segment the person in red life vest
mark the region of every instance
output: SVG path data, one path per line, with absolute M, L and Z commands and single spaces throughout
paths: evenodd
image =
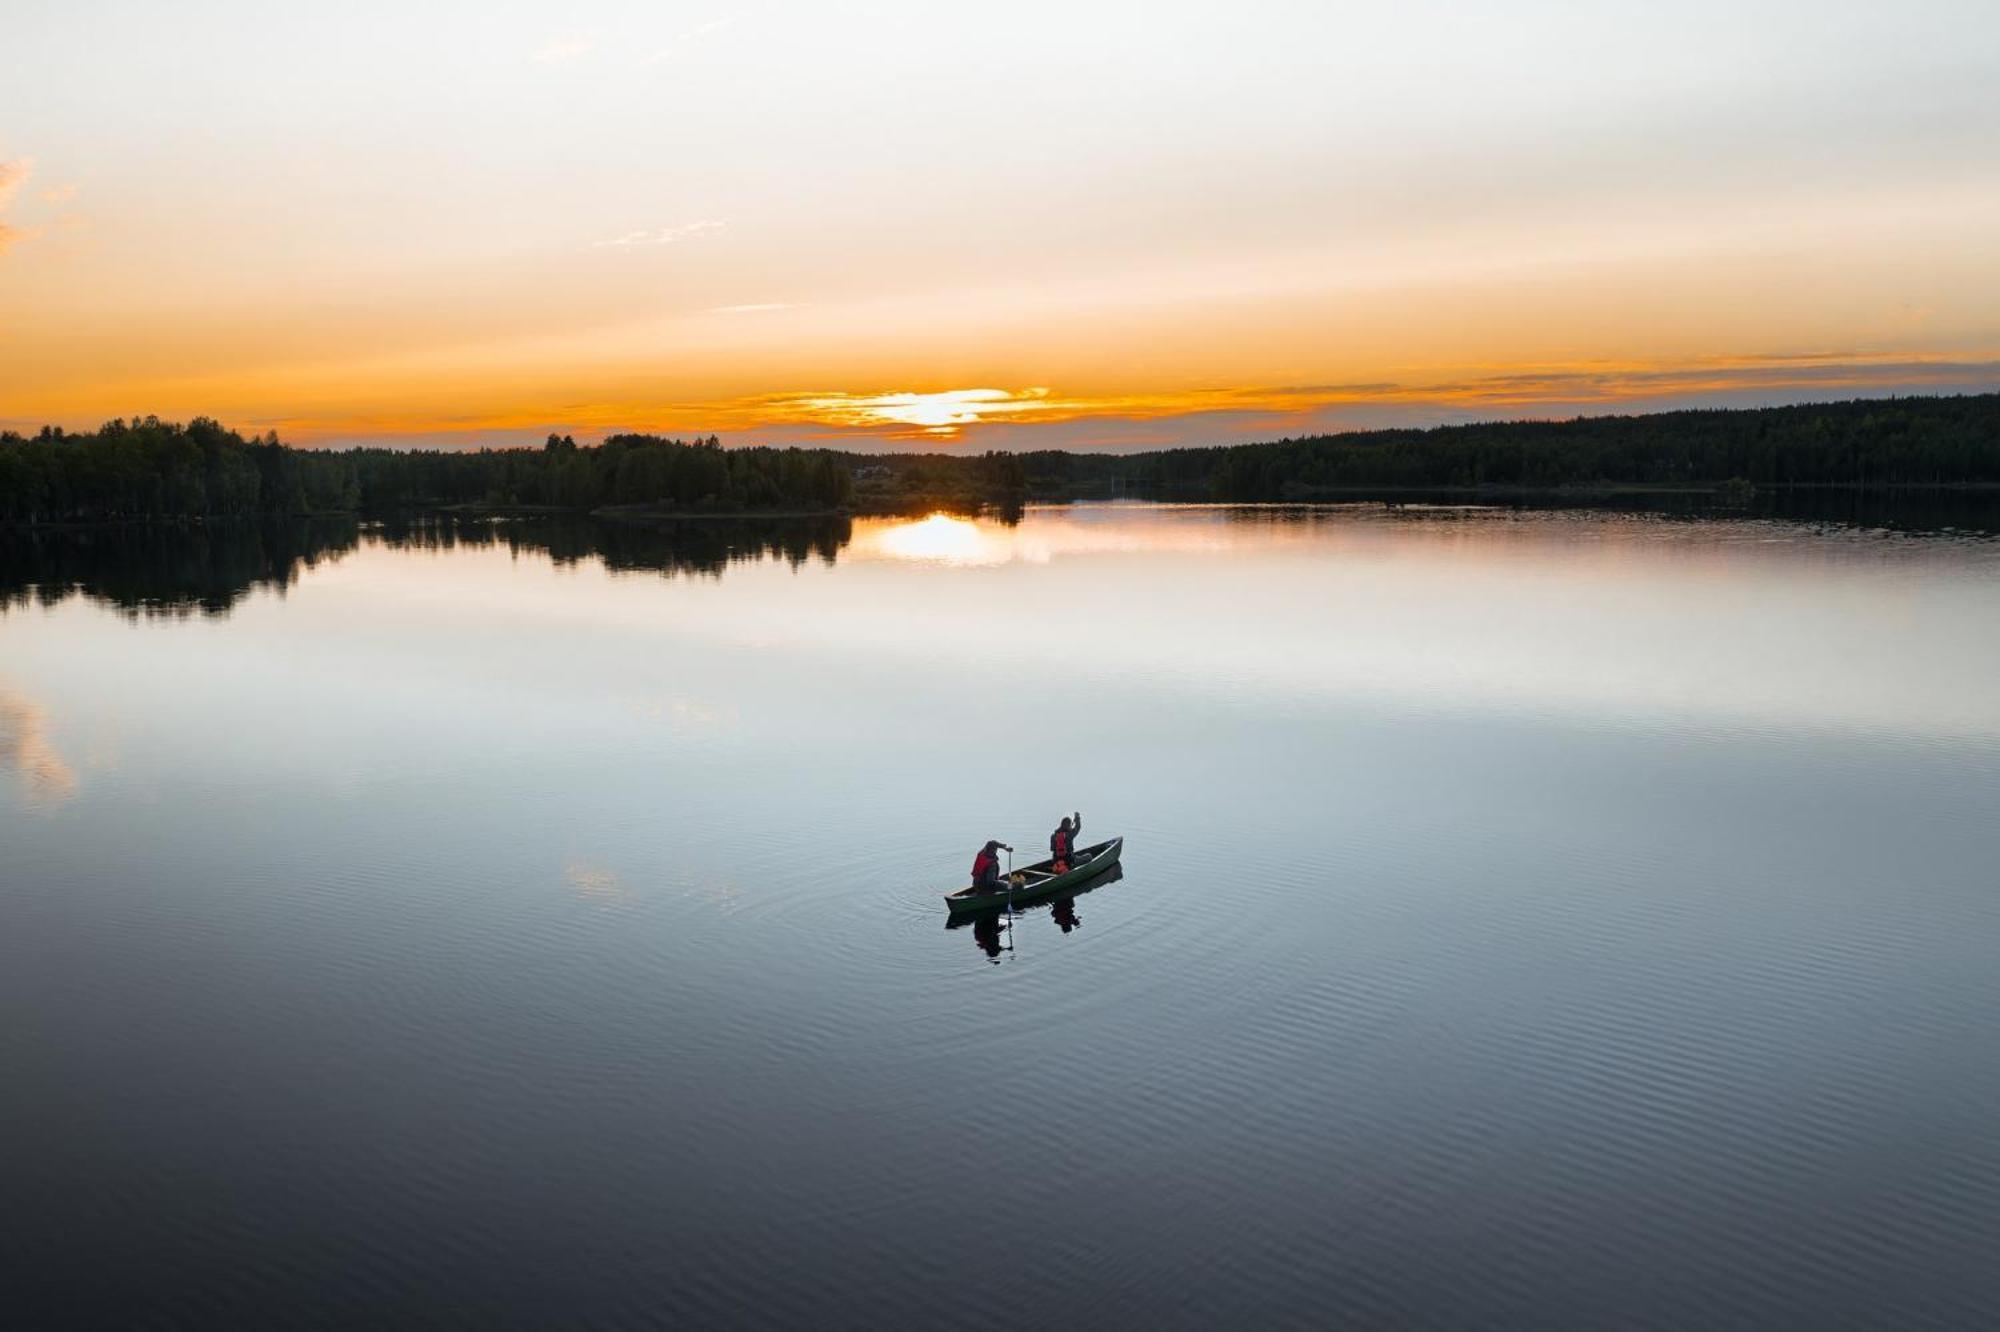
M 1081 831 L 1081 812 L 1076 812 L 1071 816 L 1065 817 L 1050 838 L 1050 848 L 1054 872 L 1063 873 L 1069 869 L 1075 842 Z
M 972 866 L 973 888 L 992 893 L 1001 890 L 1004 884 L 1000 871 L 999 851 L 1004 850 L 1011 854 L 1013 848 L 991 839 L 978 853 Z

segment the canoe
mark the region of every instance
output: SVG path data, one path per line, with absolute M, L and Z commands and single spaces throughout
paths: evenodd
M 1079 849 L 1072 858 L 1071 867 L 1061 874 L 1054 873 L 1052 858 L 1013 872 L 1022 880 L 1012 891 L 981 892 L 970 886 L 944 896 L 951 912 L 970 912 L 1007 905 L 1010 900 L 1016 905 L 1046 897 L 1091 879 L 1119 862 L 1123 841 L 1122 837 Z
M 1051 909 L 1059 917 L 1065 903 L 1073 908 L 1094 892 L 1120 882 L 1123 876 L 1122 864 L 1114 864 L 1083 883 L 1071 885 L 1050 896 L 1040 897 L 1018 909 L 1023 912 L 1033 909 Z M 988 917 L 999 918 L 1005 911 L 1004 905 L 980 911 L 948 911 L 944 927 L 947 932 L 973 927 Z

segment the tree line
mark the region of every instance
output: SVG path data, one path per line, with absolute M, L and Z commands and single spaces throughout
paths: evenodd
M 1224 500 L 1301 500 L 1370 491 L 1646 487 L 1928 487 L 2000 483 L 2000 394 L 1854 401 L 1761 409 L 1721 409 L 1322 435 L 1264 443 L 1114 455 L 1064 452 L 868 455 L 816 448 L 724 448 L 715 436 L 685 441 L 641 434 L 617 434 L 592 447 L 552 434 L 542 447 L 468 450 L 289 449 L 273 433 L 247 438 L 203 417 L 182 425 L 150 417 L 71 435 L 51 426 L 31 437 L 0 432 L 0 521 L 33 522 L 400 512 L 468 506 L 599 510 L 624 506 L 673 512 L 826 512 L 937 507 L 961 509 L 1115 493 Z
M 614 435 L 595 447 L 579 447 L 571 437 L 551 435 L 543 447 L 449 451 L 358 448 L 337 451 L 287 448 L 274 433 L 247 438 L 205 417 L 181 425 L 149 418 L 111 421 L 94 432 L 70 433 L 48 426 L 32 437 L 0 432 L 0 522 L 71 522 L 127 519 L 257 517 L 393 512 L 461 506 L 597 509 L 608 506 L 652 506 L 701 512 L 834 511 L 849 505 L 854 494 L 852 465 L 833 451 L 766 447 L 725 450 L 714 436 L 690 441 L 635 434 Z
M 1276 500 L 1372 489 L 1711 487 L 1735 480 L 1757 486 L 1931 486 L 2000 482 L 2000 393 L 1973 396 L 1896 398 L 1755 409 L 1686 410 L 1644 415 L 1495 423 L 1315 436 L 1253 445 L 1159 451 L 1114 461 L 1110 474 L 1162 493 L 1195 491 L 1217 499 Z M 1069 485 L 1083 478 L 1068 454 L 1059 469 Z M 1105 475 L 1103 462 L 1088 470 Z
M 1406 491 L 1539 491 L 1643 488 L 1933 487 L 2000 483 L 2000 394 L 1863 400 L 1770 408 L 1689 410 L 1651 414 L 1352 432 L 1229 446 L 1192 447 L 1118 455 L 1051 450 L 970 457 L 931 454 L 858 459 L 862 498 L 926 497 L 942 507 L 1116 495 L 1235 501 L 1284 501 Z

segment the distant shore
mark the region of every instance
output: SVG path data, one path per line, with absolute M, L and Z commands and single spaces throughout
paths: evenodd
M 0 522 L 47 523 L 340 513 L 518 517 L 574 515 L 631 523 L 907 515 L 931 511 L 1017 513 L 1024 504 L 1129 498 L 1237 503 L 1439 500 L 1554 505 L 1673 500 L 1740 510 L 1774 497 L 1935 496 L 1962 506 L 1989 505 L 2000 491 L 2000 394 L 1890 399 L 1383 430 L 1122 454 L 1064 451 L 865 454 L 825 448 L 724 447 L 714 434 L 689 440 L 625 433 L 587 444 L 551 434 L 544 447 L 465 450 L 295 449 L 268 434 L 248 439 L 214 421 L 116 420 L 85 436 L 48 427 L 32 437 L 0 431 Z
M 326 510 L 257 515 L 169 515 L 26 521 L 0 518 L 0 530 L 59 532 L 124 527 L 163 527 L 267 521 L 371 523 L 430 520 L 585 519 L 635 525 L 730 522 L 775 522 L 912 517 L 943 511 L 970 517 L 989 512 L 1019 512 L 1024 506 L 1105 503 L 1121 499 L 1166 504 L 1245 505 L 1295 505 L 1455 501 L 1587 506 L 1627 499 L 1725 500 L 1725 508 L 1764 499 L 1813 496 L 1919 500 L 1956 498 L 1981 504 L 1990 496 L 2000 514 L 2000 482 L 1963 482 L 1870 484 L 1822 482 L 1757 485 L 1625 483 L 1546 486 L 1502 485 L 1455 486 L 1439 485 L 1312 487 L 1288 486 L 1282 494 L 1252 499 L 1219 499 L 1191 487 L 1162 487 L 1118 495 L 1088 493 L 1043 494 L 987 499 L 965 496 L 859 497 L 851 504 L 833 508 L 717 509 L 648 504 L 571 507 L 562 505 L 476 502 L 415 506 L 382 512 Z

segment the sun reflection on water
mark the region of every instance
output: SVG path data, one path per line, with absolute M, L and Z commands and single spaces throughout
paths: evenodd
M 1009 556 L 1005 543 L 993 537 L 977 523 L 938 512 L 923 519 L 897 524 L 869 534 L 875 550 L 891 558 L 959 565 L 1003 562 Z

